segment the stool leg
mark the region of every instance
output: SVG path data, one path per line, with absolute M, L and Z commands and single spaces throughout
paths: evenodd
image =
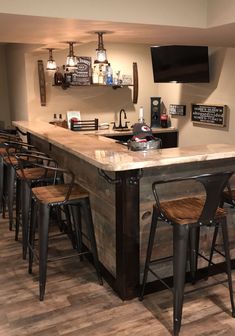
M 3 183 L 4 169 L 3 158 L 4 157 L 0 156 L 0 213 L 2 212 L 3 200 Z
M 9 221 L 9 230 L 12 230 L 13 228 L 13 224 L 14 220 L 13 219 L 13 211 L 14 193 L 15 174 L 15 171 L 13 167 L 9 165 L 7 167 L 7 202 Z
M 84 217 L 87 222 L 87 226 L 88 234 L 90 241 L 91 246 L 91 250 L 93 257 L 93 259 L 97 274 L 99 282 L 102 286 L 103 282 L 101 274 L 98 257 L 98 253 L 97 248 L 95 235 L 93 223 L 91 210 L 89 198 L 86 198 L 86 199 L 82 201 L 82 204 L 84 212 Z
M 144 272 L 142 285 L 139 297 L 139 300 L 142 301 L 143 299 L 148 274 L 150 261 L 151 259 L 152 251 L 154 243 L 155 234 L 157 226 L 157 222 L 158 218 L 156 209 L 154 206 L 153 211 L 151 223 L 149 238 L 147 250 L 146 259 L 144 268 Z
M 82 234 L 81 221 L 81 217 L 80 206 L 76 205 L 71 205 L 70 207 L 73 221 L 74 225 L 75 234 L 76 238 L 76 248 L 78 252 L 78 253 L 82 253 Z M 83 259 L 81 258 L 80 258 L 81 260 Z
M 7 186 L 8 182 L 7 171 L 7 165 L 5 164 L 3 164 L 3 174 L 4 178 L 3 183 L 3 187 L 2 204 L 2 216 L 5 220 L 6 216 L 6 211 L 7 195 Z
M 46 281 L 47 271 L 47 265 L 48 243 L 48 239 L 49 221 L 50 207 L 46 204 L 41 204 L 40 202 L 39 209 L 39 219 L 38 223 L 39 227 L 39 293 L 40 301 L 43 301 L 45 292 Z
M 200 231 L 200 227 L 192 227 L 189 232 L 190 242 L 190 268 L 191 280 L 192 284 L 195 284 L 196 280 L 197 268 L 198 259 L 199 241 Z
M 235 317 L 235 310 L 233 292 L 232 278 L 231 267 L 231 261 L 229 247 L 228 232 L 227 227 L 227 223 L 225 218 L 221 224 L 222 228 L 222 230 L 223 240 L 225 256 L 226 263 L 227 269 L 228 282 L 229 288 L 230 298 L 232 310 L 232 316 Z
M 22 181 L 18 178 L 17 177 L 16 186 L 16 216 L 15 233 L 15 241 L 18 241 L 19 230 L 20 222 L 21 210 L 21 206 L 22 190 L 21 192 L 22 185 Z
M 30 274 L 32 273 L 32 269 L 34 256 L 35 235 L 37 222 L 37 214 L 38 208 L 37 203 L 32 197 L 31 202 L 31 213 L 29 231 L 29 241 L 28 239 L 29 254 L 28 273 Z
M 74 208 L 74 207 L 69 205 L 65 205 L 64 207 L 64 211 L 66 219 L 66 224 L 64 229 L 68 236 L 71 241 L 73 248 L 76 249 L 77 247 L 77 240 L 74 234 L 73 226 L 72 225 L 71 216 L 72 208 Z M 74 223 L 75 223 L 74 219 L 73 222 Z M 74 226 L 76 227 L 76 223 Z M 70 211 L 71 208 L 71 212 Z
M 212 242 L 210 253 L 208 264 L 207 274 L 205 278 L 205 280 L 208 279 L 208 278 L 210 274 L 210 267 L 212 263 L 213 256 L 215 247 L 218 234 L 219 228 L 218 223 L 216 223 L 214 230 L 214 232 Z
M 187 251 L 189 231 L 188 225 L 180 225 L 174 224 L 173 227 L 173 278 L 174 282 L 173 299 L 173 324 L 174 336 L 178 336 L 181 326 L 182 313 L 183 303 L 184 290 L 185 278 L 186 267 L 187 257 Z
M 26 181 L 22 181 L 22 200 L 21 204 L 22 214 L 22 251 L 23 259 L 25 260 L 27 255 L 28 237 L 29 220 L 29 216 L 31 200 L 31 189 L 27 183 Z

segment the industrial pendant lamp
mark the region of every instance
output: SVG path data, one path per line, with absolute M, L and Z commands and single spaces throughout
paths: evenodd
M 73 46 L 75 42 L 67 42 L 69 45 L 69 53 L 66 60 L 66 67 L 71 67 L 69 68 L 76 67 L 78 61 L 76 56 L 74 54 Z
M 46 70 L 56 70 L 57 66 L 55 60 L 53 58 L 52 51 L 55 49 L 51 48 L 47 48 L 48 51 L 49 49 L 49 58 L 47 62 Z
M 96 32 L 97 35 L 98 33 L 98 48 L 96 50 L 96 58 L 94 62 L 94 63 L 103 64 L 108 64 L 107 56 L 106 53 L 106 49 L 104 47 L 103 38 L 103 34 L 106 32 Z

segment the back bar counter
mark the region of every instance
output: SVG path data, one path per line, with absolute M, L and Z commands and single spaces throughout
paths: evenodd
M 208 172 L 235 170 L 235 145 L 223 144 L 211 144 L 199 146 L 153 150 L 146 152 L 136 152 L 130 151 L 124 146 L 96 131 L 91 131 L 85 134 L 75 132 L 43 122 L 14 121 L 13 125 L 28 133 L 28 141 L 57 160 L 61 167 L 69 169 L 75 173 L 77 181 L 90 192 L 91 205 L 97 240 L 99 256 L 102 266 L 102 270 L 104 278 L 123 300 L 130 299 L 137 296 L 141 280 L 151 218 L 153 199 L 151 184 L 156 180 L 195 175 Z M 172 245 L 171 229 L 162 222 L 160 239 L 158 246 L 157 257 L 167 256 L 171 253 Z M 172 274 L 172 269 L 168 262 L 162 264 L 160 270 L 163 277 L 170 278 Z M 183 190 L 175 190 L 174 195 L 183 196 Z M 167 190 L 163 190 L 163 196 L 167 197 Z M 207 232 L 201 233 L 207 235 Z M 202 263 L 199 268 L 203 267 Z

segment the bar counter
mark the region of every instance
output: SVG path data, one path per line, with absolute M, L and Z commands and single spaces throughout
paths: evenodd
M 153 198 L 151 187 L 153 181 L 175 177 L 190 176 L 208 172 L 235 170 L 235 145 L 227 144 L 211 144 L 199 146 L 192 146 L 154 150 L 143 152 L 132 152 L 126 147 L 107 137 L 113 134 L 118 135 L 118 132 L 106 130 L 101 131 L 75 132 L 44 122 L 16 121 L 12 124 L 28 134 L 28 138 L 31 143 L 57 160 L 62 167 L 72 170 L 76 175 L 76 180 L 90 192 L 92 211 L 96 234 L 100 261 L 102 265 L 103 276 L 122 299 L 132 299 L 138 293 L 145 255 L 152 210 Z M 168 255 L 171 250 L 171 230 L 162 223 L 160 230 L 162 234 L 156 253 L 160 257 Z M 171 277 L 172 271 L 168 264 L 161 265 L 161 273 L 164 278 Z M 176 190 L 174 194 L 182 197 L 184 190 Z

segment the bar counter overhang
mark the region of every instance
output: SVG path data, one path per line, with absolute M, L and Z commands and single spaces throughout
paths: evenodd
M 155 181 L 175 177 L 190 176 L 209 172 L 235 170 L 235 145 L 227 144 L 213 144 L 183 147 L 137 152 L 129 151 L 128 148 L 105 136 L 110 135 L 110 131 L 90 131 L 85 133 L 75 132 L 44 122 L 14 121 L 13 125 L 28 133 L 29 142 L 56 159 L 61 166 L 71 170 L 75 173 L 77 181 L 90 192 L 91 204 L 98 245 L 99 255 L 102 266 L 103 276 L 123 300 L 130 299 L 138 295 L 141 276 L 147 243 L 146 239 L 150 224 L 153 200 L 151 185 Z M 171 244 L 171 236 L 167 231 L 160 245 L 163 255 L 167 253 Z M 165 265 L 162 270 L 162 276 L 167 277 L 171 276 L 169 265 Z M 182 196 L 182 191 L 178 189 L 177 194 Z

